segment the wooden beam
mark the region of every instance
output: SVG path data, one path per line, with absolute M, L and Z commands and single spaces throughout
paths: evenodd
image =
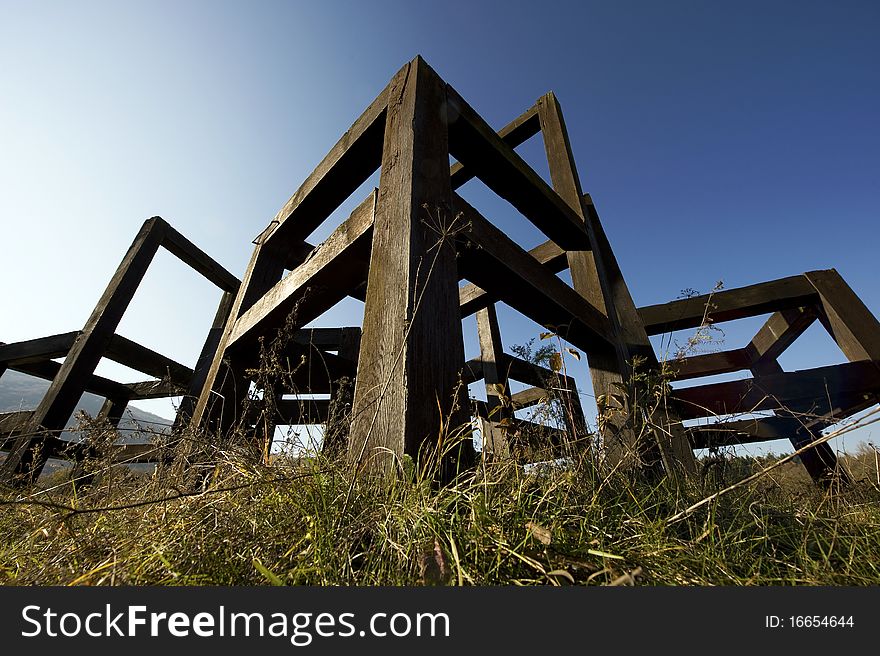
M 759 366 L 763 363 L 774 361 L 799 337 L 811 326 L 816 319 L 816 311 L 806 306 L 805 308 L 791 308 L 774 313 L 761 328 L 745 349 L 751 361 L 751 366 Z
M 551 273 L 555 274 L 568 268 L 566 252 L 552 241 L 548 241 L 528 251 L 528 253 Z M 460 288 L 459 297 L 462 318 L 467 317 L 481 309 L 498 300 L 478 286 L 472 283 L 468 283 Z
M 100 396 L 118 398 L 127 398 L 131 400 L 140 400 L 152 398 L 162 398 L 174 396 L 180 393 L 179 388 L 172 385 L 167 385 L 159 380 L 144 381 L 137 383 L 123 384 L 104 377 L 92 374 L 86 381 L 83 391 Z M 58 374 L 62 365 L 52 361 L 46 361 L 13 366 L 9 369 L 45 380 L 52 381 Z
M 193 370 L 169 358 L 143 346 L 118 334 L 114 334 L 107 345 L 104 356 L 116 362 L 146 374 L 162 379 L 167 377 L 176 384 L 185 388 L 189 383 L 193 375 Z
M 346 338 L 350 335 L 352 330 L 360 335 L 360 327 L 348 328 L 341 328 L 306 328 L 298 330 L 294 337 L 294 341 L 298 344 L 306 346 L 314 346 L 326 350 L 339 350 Z
M 454 432 L 468 426 L 466 389 L 458 383 L 464 360 L 462 330 L 458 300 L 458 279 L 455 247 L 447 233 L 455 219 L 452 209 L 446 120 L 454 109 L 447 104 L 446 86 L 419 56 L 395 75 L 390 84 L 380 183 L 376 213 L 348 457 L 364 470 L 393 474 L 403 453 L 417 459 L 424 445 L 430 451 L 449 435 L 441 435 L 444 425 Z M 442 477 L 452 476 L 458 457 L 473 457 L 473 450 L 462 440 L 461 448 L 451 455 Z
M 498 137 L 512 150 L 540 132 L 540 124 L 536 104 L 529 109 L 497 132 Z M 451 186 L 453 190 L 457 189 L 473 178 L 475 174 L 471 169 L 467 168 L 460 162 L 456 162 L 451 168 Z
M 16 365 L 45 361 L 66 356 L 80 334 L 80 330 L 67 333 L 13 343 L 0 345 L 0 362 L 11 368 Z
M 703 449 L 713 447 L 731 446 L 777 440 L 787 440 L 796 434 L 809 432 L 800 420 L 792 417 L 766 417 L 760 418 L 722 422 L 705 426 L 689 427 L 687 430 L 694 449 Z
M 787 309 L 813 305 L 819 300 L 816 290 L 802 274 L 785 278 L 730 290 L 724 290 L 704 295 L 638 308 L 647 332 L 653 335 L 702 326 L 706 316 L 713 322 L 729 321 Z
M 187 389 L 171 381 L 163 380 L 150 380 L 124 384 L 123 387 L 129 391 L 129 400 L 144 400 L 160 398 L 166 398 L 183 395 Z
M 117 427 L 127 407 L 128 403 L 127 399 L 108 399 L 102 404 L 96 419 L 104 419 L 109 422 L 112 426 Z
M 204 382 L 193 409 L 190 424 L 194 427 L 222 433 L 228 430 L 238 418 L 238 412 L 247 394 L 249 383 L 246 379 L 242 360 L 227 353 L 227 346 L 238 318 L 262 298 L 264 294 L 276 284 L 283 274 L 287 254 L 282 248 L 270 246 L 258 240 L 237 293 L 228 314 L 210 364 L 204 377 Z M 185 463 L 192 444 L 192 440 L 182 440 L 178 447 L 178 463 Z
M 25 410 L 21 411 L 16 411 L 0 413 L 0 438 L 4 438 L 13 433 L 15 433 L 26 427 L 33 413 L 33 410 Z
M 578 216 L 587 233 L 590 251 L 569 250 L 567 257 L 574 289 L 608 319 L 612 336 L 609 343 L 595 343 L 585 347 L 595 394 L 610 396 L 630 379 L 633 364 L 637 358 L 644 360 L 646 368 L 657 369 L 658 362 L 629 290 L 591 198 L 583 193 L 561 108 L 552 91 L 538 100 L 541 127 L 553 187 Z M 667 427 L 654 431 L 654 444 L 635 444 L 641 439 L 637 433 L 627 427 L 626 415 L 604 419 L 608 461 L 622 464 L 633 454 L 639 454 L 641 462 L 657 468 L 661 459 L 668 476 L 694 475 L 696 466 L 692 451 L 672 408 L 667 408 Z
M 290 425 L 301 424 L 324 424 L 328 418 L 330 403 L 330 399 L 282 399 L 276 402 L 278 418 L 278 424 Z
M 447 85 L 450 112 L 457 112 L 458 118 L 450 124 L 450 149 L 453 156 L 497 194 L 509 202 L 546 235 L 561 247 L 574 250 L 586 250 L 590 248 L 589 242 L 583 223 L 577 215 L 518 154 L 499 137 L 453 88 Z
M 283 278 L 270 289 L 237 320 L 226 343 L 227 350 L 238 342 L 249 339 L 257 333 L 264 334 L 269 330 L 280 328 L 284 324 L 292 310 L 296 307 L 296 324 L 302 325 L 312 320 L 341 300 L 366 277 L 366 272 L 358 259 L 352 256 L 367 247 L 372 234 L 376 194 L 372 194 L 352 212 L 351 216 L 324 241 L 311 258 Z
M 820 296 L 824 322 L 831 335 L 848 359 L 852 362 L 862 360 L 880 361 L 880 323 L 835 269 L 806 272 L 804 276 Z
M 272 223 L 276 225 L 264 238 L 263 243 L 287 244 L 304 240 L 347 198 L 371 175 L 377 170 L 381 162 L 383 141 L 388 103 L 388 87 L 386 87 L 340 139 L 277 214 Z
M 793 372 L 786 372 L 747 379 L 674 390 L 671 396 L 679 402 L 681 415 L 685 419 L 716 415 L 725 415 L 783 408 L 792 403 L 816 403 L 821 407 L 829 404 L 824 400 L 847 394 L 876 394 L 880 389 L 880 371 L 872 361 L 859 361 Z
M 505 356 L 497 316 L 493 304 L 477 312 L 476 316 L 481 355 L 483 377 L 486 389 L 488 418 L 481 421 L 481 428 L 484 456 L 505 457 L 509 456 L 509 450 L 506 438 L 506 431 L 501 427 L 502 422 L 510 423 L 514 417 L 510 399 L 509 381 L 505 367 Z
M 511 397 L 512 403 L 516 409 L 520 409 L 530 407 L 548 401 L 550 395 L 547 389 L 540 387 L 531 387 L 515 393 Z
M 672 360 L 667 363 L 669 374 L 671 380 L 684 380 L 733 372 L 748 369 L 753 362 L 750 353 L 744 348 L 698 355 L 680 359 Z
M 225 292 L 236 293 L 241 282 L 232 274 L 169 224 L 162 220 L 164 236 L 162 246 L 179 259 Z
M 39 476 L 46 459 L 38 447 L 42 443 L 41 431 L 59 431 L 64 428 L 96 367 L 111 340 L 122 317 L 164 237 L 164 221 L 154 216 L 145 222 L 83 329 L 82 333 L 73 345 L 60 369 L 33 415 L 29 435 L 20 439 L 0 467 L 0 480 L 9 482 L 15 480 L 34 480 Z
M 774 361 L 786 349 L 815 321 L 816 315 L 810 308 L 794 308 L 774 313 L 745 348 L 693 356 L 668 362 L 672 380 L 684 380 L 733 372 L 758 367 L 763 363 Z M 776 373 L 772 370 L 765 373 Z M 756 370 L 756 374 L 764 373 Z
M 567 340 L 584 350 L 592 347 L 597 339 L 609 342 L 613 339 L 607 318 L 569 286 L 551 273 L 501 231 L 493 226 L 465 201 L 456 195 L 455 200 L 455 213 L 461 215 L 464 223 L 459 235 L 478 249 L 463 247 L 459 249 L 460 261 L 464 276 L 534 321 L 561 335 Z

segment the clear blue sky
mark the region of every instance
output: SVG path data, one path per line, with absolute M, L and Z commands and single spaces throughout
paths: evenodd
M 251 251 L 251 241 L 355 118 L 403 63 L 419 53 L 491 123 L 499 127 L 553 89 L 562 103 L 584 188 L 592 194 L 638 305 L 674 299 L 685 287 L 706 291 L 719 279 L 729 288 L 819 268 L 836 267 L 875 313 L 880 315 L 880 291 L 876 285 L 877 213 L 880 206 L 880 5 L 875 2 L 331 2 L 36 2 L 0 0 L 0 300 L 0 340 L 8 342 L 80 328 L 144 218 L 159 214 L 240 277 Z M 193 364 L 219 294 L 165 254 L 155 264 L 119 332 L 187 364 Z M 792 369 L 841 361 L 829 339 L 813 329 L 782 363 Z M 537 238 L 501 204 L 494 219 L 527 246 Z M 506 343 L 522 342 L 537 329 L 513 319 L 503 332 Z M 725 346 L 740 347 L 748 335 L 731 327 Z M 539 142 L 524 151 L 541 173 Z M 347 307 L 333 317 L 346 320 Z

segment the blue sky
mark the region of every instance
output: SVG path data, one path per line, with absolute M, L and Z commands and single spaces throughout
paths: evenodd
M 876 315 L 880 313 L 880 295 L 875 276 L 880 182 L 880 5 L 873 2 L 367 2 L 33 2 L 0 0 L 0 292 L 0 340 L 8 342 L 80 328 L 143 220 L 159 214 L 240 277 L 257 235 L 320 159 L 403 63 L 419 53 L 494 126 L 501 126 L 551 89 L 561 100 L 584 189 L 591 192 L 638 305 L 669 301 L 687 287 L 707 292 L 719 279 L 729 288 L 821 268 L 836 267 Z M 165 253 L 155 263 L 119 332 L 187 364 L 193 364 L 220 294 Z M 789 370 L 842 361 L 830 340 L 813 328 L 782 362 Z M 480 207 L 526 247 L 539 239 L 508 207 L 487 200 Z M 503 311 L 505 343 L 521 343 L 538 329 Z M 750 325 L 728 329 L 725 347 L 743 346 Z M 539 141 L 522 152 L 543 173 Z M 346 322 L 358 309 L 346 305 L 330 318 Z M 102 363 L 102 371 L 134 379 L 115 366 Z M 482 198 L 473 185 L 464 192 Z

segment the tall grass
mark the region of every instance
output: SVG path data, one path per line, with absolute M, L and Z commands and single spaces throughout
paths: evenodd
M 651 483 L 618 473 L 602 475 L 588 456 L 564 465 L 524 468 L 511 461 L 478 467 L 446 487 L 435 486 L 433 472 L 406 467 L 407 475 L 392 481 L 355 476 L 346 464 L 330 457 L 280 458 L 266 466 L 227 450 L 203 487 L 193 488 L 163 466 L 154 474 L 136 474 L 117 466 L 98 472 L 88 485 L 79 485 L 63 473 L 26 492 L 7 490 L 0 494 L 0 584 L 343 585 L 561 585 L 574 584 L 723 585 L 863 585 L 880 583 L 880 490 L 876 484 L 872 450 L 848 458 L 857 482 L 844 491 L 824 491 L 800 477 L 797 463 L 789 463 L 706 504 L 676 522 L 669 519 L 724 486 L 768 464 L 740 457 L 707 461 L 703 479 L 687 486 L 661 481 Z

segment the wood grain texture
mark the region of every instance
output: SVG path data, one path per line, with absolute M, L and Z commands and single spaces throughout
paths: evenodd
M 459 249 L 460 263 L 464 276 L 534 321 L 561 335 L 567 340 L 584 350 L 590 349 L 597 340 L 610 342 L 613 338 L 607 318 L 575 291 L 543 266 L 502 232 L 490 223 L 462 198 L 455 195 L 455 213 L 461 216 L 463 223 L 459 238 L 472 244 L 471 249 L 464 243 Z
M 54 359 L 66 356 L 76 340 L 80 335 L 80 330 L 8 344 L 0 344 L 0 362 L 8 367 Z
M 568 249 L 590 249 L 589 242 L 582 222 L 574 211 L 547 184 L 448 84 L 449 110 L 457 113 L 457 119 L 450 126 L 450 148 L 453 156 L 497 194 L 506 200 L 546 235 L 561 247 Z
M 510 403 L 509 381 L 504 367 L 505 359 L 498 320 L 494 305 L 490 305 L 476 313 L 484 383 L 486 388 L 488 418 L 481 421 L 481 428 L 484 456 L 508 457 L 509 453 L 506 437 L 506 432 L 501 424 L 510 424 L 513 419 L 513 409 Z
M 367 471 L 391 473 L 404 453 L 417 457 L 422 446 L 432 448 L 444 439 L 443 426 L 456 430 L 468 425 L 466 389 L 458 384 L 464 361 L 454 243 L 447 234 L 455 217 L 452 212 L 445 85 L 419 56 L 400 71 L 390 83 L 381 175 L 374 229 L 348 457 Z

